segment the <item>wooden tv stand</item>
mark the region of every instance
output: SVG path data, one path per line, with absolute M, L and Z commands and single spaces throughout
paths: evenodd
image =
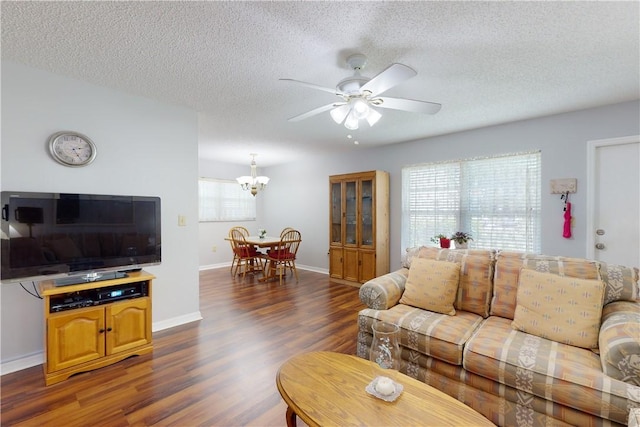
M 152 320 L 152 302 L 151 293 L 154 276 L 144 271 L 127 273 L 126 277 L 64 286 L 56 286 L 53 280 L 40 282 L 40 290 L 44 300 L 44 338 L 45 360 L 43 366 L 46 385 L 54 384 L 67 379 L 74 374 L 100 368 L 120 361 L 131 356 L 150 353 L 153 349 L 151 328 Z

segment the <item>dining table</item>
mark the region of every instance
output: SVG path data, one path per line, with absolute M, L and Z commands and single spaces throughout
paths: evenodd
M 274 248 L 278 247 L 281 241 L 281 237 L 269 236 L 262 237 L 258 236 L 247 236 L 245 240 L 247 244 L 253 245 L 259 248 L 268 248 L 268 250 L 274 250 Z M 266 273 L 262 278 L 258 279 L 259 282 L 264 282 L 277 279 L 276 270 L 273 266 L 271 266 L 269 260 L 267 265 L 265 269 Z

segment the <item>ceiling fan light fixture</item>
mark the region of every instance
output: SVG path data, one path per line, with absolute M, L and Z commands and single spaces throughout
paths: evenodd
M 402 82 L 418 74 L 409 66 L 397 63 L 392 64 L 372 78 L 362 76 L 360 72 L 367 62 L 366 56 L 357 54 L 347 57 L 347 63 L 354 72 L 352 76 L 347 77 L 338 82 L 335 90 L 314 84 L 290 79 L 282 79 L 315 89 L 331 93 L 341 98 L 340 102 L 322 106 L 288 119 L 290 121 L 298 121 L 324 112 L 329 111 L 333 120 L 338 124 L 343 124 L 347 129 L 354 130 L 359 129 L 359 120 L 365 119 L 370 126 L 375 125 L 383 115 L 376 108 L 390 109 L 417 113 L 434 114 L 440 110 L 441 104 L 404 98 L 384 97 L 380 95 Z
M 330 111 L 330 114 L 332 118 L 337 124 L 341 124 L 349 113 L 350 111 L 350 107 L 348 104 L 344 104 L 335 108 Z
M 359 126 L 359 120 L 356 116 L 353 110 L 348 114 L 348 115 L 344 123 L 344 126 L 348 129 L 353 130 L 357 130 Z
M 367 121 L 370 127 L 376 124 L 382 116 L 380 113 L 372 108 L 369 108 L 369 112 L 366 118 Z
M 363 119 L 367 117 L 369 115 L 370 109 L 366 101 L 365 101 L 361 99 L 357 99 L 353 102 L 352 109 L 353 113 L 357 119 Z

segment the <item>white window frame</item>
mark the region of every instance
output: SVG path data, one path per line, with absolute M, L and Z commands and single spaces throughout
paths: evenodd
M 507 154 L 493 157 L 475 158 L 407 166 L 402 169 L 402 248 L 434 244 L 429 240 L 438 234 L 450 235 L 457 231 L 471 232 L 473 239 L 469 247 L 480 249 L 498 249 L 541 253 L 541 151 L 534 152 Z
M 229 180 L 201 177 L 198 184 L 199 194 L 199 222 L 206 222 L 247 221 L 256 220 L 256 204 L 255 197 L 248 191 L 242 190 L 241 186 L 234 180 Z

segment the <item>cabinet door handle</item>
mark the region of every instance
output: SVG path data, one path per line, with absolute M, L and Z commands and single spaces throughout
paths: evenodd
M 104 333 L 105 331 L 105 329 L 101 328 L 100 330 L 99 328 L 99 333 Z
M 110 328 L 109 326 L 107 329 L 107 332 L 111 332 L 112 330 L 111 326 Z

